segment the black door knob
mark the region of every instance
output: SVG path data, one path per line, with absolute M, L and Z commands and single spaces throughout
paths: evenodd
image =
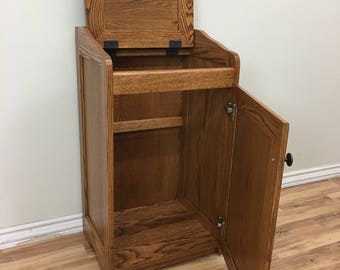
M 293 164 L 294 158 L 293 160 L 293 155 L 290 153 L 289 152 L 286 156 L 285 161 L 287 165 L 287 166 L 291 167 Z

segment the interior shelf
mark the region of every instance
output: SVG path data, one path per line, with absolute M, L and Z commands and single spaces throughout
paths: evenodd
M 114 124 L 114 133 L 123 133 L 137 131 L 149 130 L 158 129 L 168 128 L 179 127 L 183 126 L 183 117 L 164 117 L 162 118 L 147 119 L 139 120 L 128 121 L 116 122 Z
M 221 67 L 217 68 L 200 68 L 178 69 L 147 70 L 129 71 L 113 71 L 113 94 L 117 95 L 148 93 L 171 92 L 194 90 L 211 89 L 228 88 L 233 86 L 235 75 L 235 69 L 227 67 Z
M 216 240 L 202 224 L 198 214 L 194 211 L 187 208 L 177 200 L 159 203 L 151 206 L 138 207 L 131 209 L 115 212 L 115 232 L 114 261 L 116 269 L 127 269 L 131 270 L 146 269 L 158 269 L 166 265 L 171 261 L 175 264 L 179 262 L 213 253 L 218 247 Z

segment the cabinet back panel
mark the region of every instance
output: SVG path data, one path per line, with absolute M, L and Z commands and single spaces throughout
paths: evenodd
M 176 199 L 178 183 L 181 173 L 181 153 L 182 127 L 171 128 L 115 134 L 115 209 L 120 210 L 157 203 L 163 201 Z M 147 119 L 183 116 L 183 93 L 157 93 L 153 94 L 122 95 L 114 97 L 114 121 L 118 122 Z
M 181 188 L 181 195 L 187 199 L 199 209 L 211 222 L 215 223 L 218 216 L 220 195 L 218 192 L 227 181 L 229 169 L 228 144 L 228 116 L 224 108 L 224 106 L 231 92 L 225 88 L 220 90 L 200 91 L 188 93 L 188 98 L 186 122 L 186 131 L 184 155 L 184 173 L 183 182 Z
M 125 209 L 154 204 L 159 202 L 176 199 L 178 180 L 180 176 L 180 160 L 181 128 L 170 128 L 166 129 L 126 133 L 115 135 L 115 210 L 117 211 Z
M 119 57 L 113 57 L 114 63 L 114 70 L 142 70 L 163 69 L 173 69 L 184 68 L 187 64 L 188 60 L 188 56 L 131 56 L 123 56 Z
M 183 112 L 183 103 L 182 99 L 183 95 L 182 93 L 172 92 L 174 93 L 158 93 L 144 94 L 128 95 L 114 96 L 114 122 L 123 121 L 146 119 L 177 116 L 182 116 Z
M 226 146 L 229 142 L 227 129 L 228 123 L 228 118 L 224 108 L 230 91 L 224 89 L 192 92 L 156 93 L 114 96 L 114 122 L 116 122 L 178 116 L 184 116 L 185 128 L 173 128 L 158 130 L 115 134 L 115 209 L 120 210 L 145 205 L 149 205 L 163 201 L 175 199 L 179 195 L 189 200 L 206 216 L 214 223 L 219 212 L 220 196 L 217 192 L 218 188 L 223 188 L 228 178 L 228 165 Z M 125 57 L 113 57 L 114 69 L 118 70 L 195 68 L 202 67 L 210 68 L 223 66 L 223 64 L 196 57 L 186 56 L 151 56 Z
M 175 55 L 171 56 L 163 55 L 153 55 L 151 54 L 159 52 L 154 50 L 143 51 L 139 52 L 141 54 L 146 54 L 137 56 L 139 50 L 123 50 L 115 52 L 115 54 L 110 54 L 113 61 L 113 70 L 116 71 L 142 70 L 173 69 L 198 68 L 209 68 L 228 67 L 232 67 L 233 65 L 227 61 L 223 61 L 217 57 L 212 59 L 204 56 L 206 55 L 194 49 L 180 52 L 178 53 L 188 54 L 190 55 Z M 126 54 L 123 56 L 115 55 L 117 54 Z M 131 54 L 129 57 L 129 53 Z

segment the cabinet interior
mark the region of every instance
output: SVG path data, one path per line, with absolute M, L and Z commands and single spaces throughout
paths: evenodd
M 111 56 L 113 63 L 113 67 L 114 71 L 145 70 L 168 69 L 175 69 L 198 68 L 203 68 L 226 67 L 226 63 L 222 61 L 216 61 L 216 59 L 210 59 L 202 55 L 194 54 L 192 49 L 182 49 L 176 53 L 174 53 L 178 55 L 167 55 L 170 53 L 166 50 L 155 49 L 143 50 L 135 50 L 121 49 L 120 51 L 108 50 L 108 54 Z
M 219 232 L 216 226 L 219 216 L 226 213 L 227 206 L 225 204 L 228 187 L 227 179 L 230 173 L 231 133 L 229 127 L 228 115 L 224 106 L 232 94 L 232 88 L 189 91 L 180 91 L 156 93 L 142 93 L 130 95 L 114 95 L 114 205 L 115 215 L 114 248 L 115 264 L 118 269 L 137 269 L 157 264 L 161 266 L 163 262 L 181 260 L 194 255 L 203 255 L 211 253 L 218 249 L 217 237 Z M 118 56 L 116 54 L 112 56 L 114 70 L 132 71 L 137 70 L 203 68 L 223 66 L 222 64 L 188 55 L 180 56 Z M 146 244 L 149 248 L 145 249 Z

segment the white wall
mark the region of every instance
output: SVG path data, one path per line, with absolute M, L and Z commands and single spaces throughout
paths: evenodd
M 196 0 L 196 27 L 204 29 L 215 38 L 219 40 L 228 47 L 237 51 L 241 58 L 241 84 L 252 92 L 260 99 L 290 122 L 290 135 L 288 151 L 293 152 L 295 159 L 293 170 L 309 168 L 329 164 L 340 163 L 340 2 L 336 0 L 323 1 L 319 0 L 281 0 L 277 1 L 269 0 L 246 0 L 236 1 L 214 0 Z
M 0 228 L 81 212 L 78 125 L 74 37 L 74 25 L 84 25 L 83 0 L 60 0 L 56 1 L 36 0 L 2 0 L 0 47 Z M 289 150 L 296 156 L 295 170 L 340 162 L 340 31 L 340 2 L 336 0 L 323 1 L 319 0 L 279 0 L 243 0 L 239 1 L 211 0 L 196 0 L 196 27 L 204 29 L 211 35 L 239 53 L 242 65 L 241 84 L 291 122 Z
M 77 94 L 74 40 L 74 26 L 85 24 L 82 0 L 73 1 L 67 0 L 49 1 L 45 0 L 2 0 L 0 22 L 1 27 L 0 38 L 0 228 L 81 212 L 81 201 L 80 186 Z

